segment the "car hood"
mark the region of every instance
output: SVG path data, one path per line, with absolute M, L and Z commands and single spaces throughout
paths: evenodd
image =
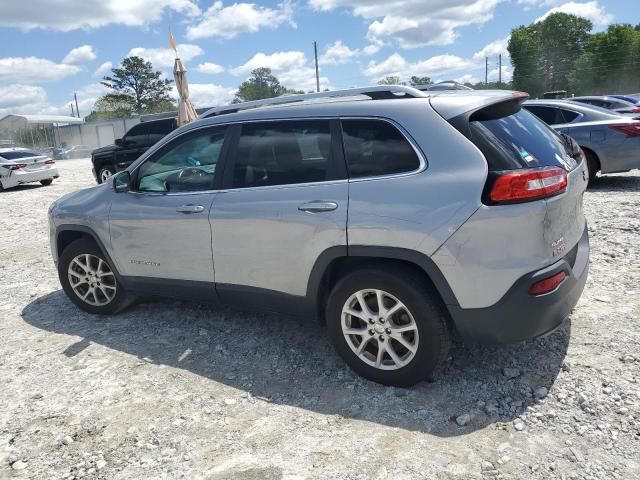
M 91 154 L 98 155 L 104 153 L 109 153 L 122 148 L 114 144 L 110 144 L 93 150 Z

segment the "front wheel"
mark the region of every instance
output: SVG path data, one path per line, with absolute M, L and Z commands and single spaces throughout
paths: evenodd
M 91 239 L 78 239 L 65 248 L 60 257 L 58 265 L 58 275 L 63 289 L 70 300 L 83 310 L 90 313 L 103 314 L 110 314 L 118 312 L 130 304 L 132 299 L 119 281 L 113 268 L 100 249 Z
M 419 275 L 409 269 L 391 268 L 385 271 L 378 269 L 362 269 L 347 275 L 338 281 L 329 297 L 327 308 L 327 326 L 329 335 L 338 353 L 352 369 L 365 378 L 382 384 L 408 387 L 430 377 L 438 366 L 447 356 L 450 342 L 447 326 L 447 316 L 441 301 L 430 285 Z
M 101 184 L 107 181 L 115 172 L 115 170 L 113 166 L 108 165 L 100 168 L 98 176 L 99 182 Z

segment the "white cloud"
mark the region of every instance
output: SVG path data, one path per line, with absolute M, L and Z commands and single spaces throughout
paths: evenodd
M 78 90 L 76 92 L 78 100 L 78 106 L 82 117 L 83 117 L 91 113 L 94 108 L 95 103 L 98 98 L 112 91 L 100 83 L 93 83 L 84 86 Z M 66 106 L 68 110 L 68 104 Z
M 63 64 L 74 65 L 81 65 L 89 62 L 95 59 L 96 57 L 95 51 L 91 45 L 83 45 L 83 46 L 72 49 L 64 58 L 62 61 Z
M 352 8 L 353 14 L 371 22 L 368 29 L 367 38 L 374 43 L 387 39 L 394 40 L 403 48 L 412 48 L 429 45 L 445 45 L 453 43 L 458 35 L 457 30 L 461 27 L 476 24 L 482 24 L 492 19 L 495 8 L 502 0 L 341 0 L 309 0 L 309 4 L 317 10 L 327 11 L 342 7 Z
M 46 92 L 42 87 L 29 85 L 17 84 L 10 84 L 12 85 L 0 86 L 0 116 L 12 113 L 34 113 L 31 109 L 35 106 L 41 106 L 45 104 L 47 97 Z
M 173 68 L 175 59 L 175 53 L 172 48 L 151 48 L 137 47 L 131 49 L 127 55 L 128 56 L 139 56 L 151 62 L 154 68 Z M 177 47 L 178 54 L 182 61 L 185 63 L 198 56 L 204 54 L 204 50 L 197 45 L 189 44 L 179 44 Z
M 268 55 L 260 52 L 255 55 L 244 64 L 232 69 L 231 74 L 239 76 L 248 76 L 253 69 L 263 67 L 267 67 L 271 69 L 273 73 L 285 87 L 307 91 L 316 90 L 315 68 L 309 65 L 305 54 L 300 51 L 286 51 L 284 52 L 278 52 Z M 320 77 L 320 85 L 321 89 L 330 88 L 329 81 L 327 77 Z
M 232 101 L 236 92 L 236 89 L 229 88 L 214 84 L 209 83 L 205 84 L 193 83 L 195 84 L 189 84 L 190 99 L 196 108 L 203 108 L 227 105 Z M 177 101 L 178 97 L 178 93 L 174 86 L 172 95 Z
M 503 62 L 511 57 L 507 49 L 510 37 L 507 37 L 503 39 L 496 40 L 488 44 L 480 50 L 473 55 L 473 59 L 477 61 L 484 61 L 485 57 L 490 57 L 492 62 L 499 54 L 503 54 L 502 55 Z
M 466 74 L 461 76 L 460 76 L 453 79 L 455 81 L 459 83 L 465 84 L 466 83 L 470 83 L 472 84 L 480 82 L 480 79 L 476 76 L 472 74 Z
M 339 64 L 347 62 L 359 54 L 359 49 L 352 49 L 343 44 L 341 40 L 339 40 L 328 46 L 324 53 L 320 56 L 319 61 L 320 64 Z
M 218 74 L 224 72 L 225 68 L 222 66 L 212 62 L 205 62 L 197 66 L 196 70 L 201 73 L 212 74 Z
M 108 61 L 102 64 L 98 67 L 94 73 L 94 76 L 99 77 L 101 77 L 109 73 L 111 73 L 111 70 L 113 66 L 112 62 Z
M 289 23 L 292 27 L 296 26 L 293 20 L 293 5 L 290 0 L 286 0 L 275 9 L 264 7 L 251 3 L 235 3 L 225 8 L 222 1 L 216 1 L 202 16 L 196 23 L 188 27 L 186 37 L 191 40 L 216 36 L 226 38 L 233 38 L 242 33 L 256 32 L 263 28 L 275 28 L 284 23 Z
M 38 28 L 65 31 L 99 28 L 111 24 L 121 24 L 129 26 L 145 26 L 160 21 L 165 11 L 169 10 L 182 13 L 189 16 L 198 15 L 200 11 L 196 0 L 76 0 L 56 1 L 54 6 L 51 0 L 25 0 L 21 1 L 0 1 L 0 25 L 20 28 L 24 30 L 29 30 Z
M 597 1 L 591 1 L 583 3 L 571 1 L 552 8 L 536 20 L 536 22 L 541 21 L 548 17 L 551 14 L 560 12 L 578 16 L 588 19 L 597 27 L 604 27 L 611 23 L 613 19 L 613 15 L 607 13 L 605 7 L 599 5 Z
M 398 53 L 394 53 L 386 59 L 380 62 L 370 62 L 364 71 L 364 74 L 374 80 L 378 80 L 388 76 L 399 76 L 404 79 L 414 75 L 417 76 L 428 76 L 433 78 L 444 75 L 449 75 L 478 67 L 477 62 L 454 55 L 438 55 L 425 60 L 414 62 L 409 62 Z
M 0 83 L 14 83 L 35 84 L 59 80 L 76 74 L 80 72 L 81 68 L 74 65 L 58 64 L 50 60 L 34 57 L 6 57 L 0 59 Z

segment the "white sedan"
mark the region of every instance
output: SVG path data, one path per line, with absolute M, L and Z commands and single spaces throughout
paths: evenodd
M 59 177 L 58 171 L 55 164 L 54 160 L 47 156 L 35 151 L 23 148 L 0 148 L 0 190 L 11 188 L 21 184 L 39 182 L 44 186 L 50 185 L 54 179 Z

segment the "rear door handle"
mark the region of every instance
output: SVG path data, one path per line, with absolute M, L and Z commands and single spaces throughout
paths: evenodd
M 176 208 L 176 211 L 180 213 L 189 214 L 196 213 L 200 213 L 204 211 L 204 207 L 199 205 L 194 205 L 188 204 L 190 205 L 184 205 Z
M 313 201 L 302 204 L 297 209 L 304 212 L 313 213 L 326 212 L 336 210 L 338 206 L 338 204 L 334 202 L 322 201 Z

